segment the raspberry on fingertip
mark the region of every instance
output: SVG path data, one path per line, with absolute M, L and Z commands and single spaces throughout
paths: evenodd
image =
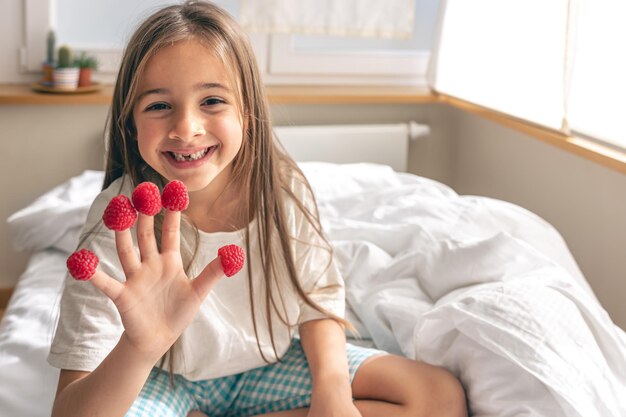
M 241 270 L 244 264 L 245 258 L 245 254 L 244 250 L 240 247 L 234 244 L 230 244 L 222 247 L 218 249 L 218 253 L 224 273 L 227 277 L 231 277 Z
M 130 200 L 127 196 L 120 194 L 112 199 L 107 206 L 102 217 L 104 224 L 110 229 L 117 231 L 122 231 L 131 228 L 134 224 L 137 218 L 137 213 Z
M 156 184 L 148 181 L 139 184 L 132 193 L 132 203 L 137 211 L 148 216 L 153 216 L 159 213 L 162 207 L 160 190 Z
M 70 274 L 77 280 L 84 281 L 91 279 L 94 274 L 99 263 L 98 257 L 92 252 L 86 249 L 80 249 L 69 256 L 66 262 L 66 265 Z
M 188 207 L 189 199 L 187 188 L 184 183 L 178 180 L 173 180 L 164 187 L 161 198 L 162 206 L 167 209 L 173 211 L 183 211 Z

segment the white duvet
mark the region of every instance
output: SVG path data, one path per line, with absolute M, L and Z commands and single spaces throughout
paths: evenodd
M 416 176 L 396 173 L 386 166 L 367 164 L 341 165 L 304 162 L 301 166 L 315 189 L 325 230 L 334 247 L 338 261 L 346 279 L 348 312 L 363 336 L 391 352 L 445 366 L 460 377 L 466 389 L 472 416 L 626 417 L 626 335 L 615 326 L 595 298 L 559 234 L 543 220 L 516 205 L 481 197 L 459 196 L 445 185 Z M 54 189 L 9 219 L 15 247 L 42 252 L 31 260 L 30 269 L 22 276 L 0 329 L 0 416 L 48 416 L 58 373 L 45 363 L 63 272 L 65 256 L 74 249 L 77 235 L 90 203 L 100 188 L 103 173 L 90 171 Z

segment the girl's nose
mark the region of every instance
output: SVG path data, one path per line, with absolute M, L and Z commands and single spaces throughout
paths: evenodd
M 206 134 L 201 116 L 197 114 L 192 110 L 180 110 L 175 116 L 175 120 L 169 135 L 170 138 L 178 140 L 187 141 L 199 136 Z

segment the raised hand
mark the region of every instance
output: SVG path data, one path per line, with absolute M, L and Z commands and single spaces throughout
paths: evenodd
M 119 312 L 125 331 L 124 337 L 140 352 L 159 358 L 165 353 L 194 318 L 202 302 L 218 279 L 226 273 L 232 275 L 233 269 L 224 256 L 216 258 L 206 266 L 199 276 L 189 279 L 184 270 L 180 250 L 180 212 L 186 205 L 163 204 L 166 208 L 162 230 L 160 252 L 157 246 L 152 215 L 160 210 L 160 201 L 147 202 L 146 198 L 155 199 L 161 197 L 141 184 L 133 194 L 133 203 L 140 211 L 148 214 L 137 213 L 127 197 L 113 199 L 105 211 L 102 219 L 108 227 L 114 230 L 118 256 L 126 278 L 125 282 L 118 281 L 97 268 L 97 256 L 85 250 L 76 251 L 68 260 L 68 268 L 75 278 L 83 280 L 91 279 L 92 284 L 112 300 Z M 137 218 L 137 241 L 139 253 L 135 249 L 130 229 Z M 180 193 L 182 183 L 176 182 L 176 190 Z M 137 199 L 135 193 L 141 189 L 141 194 Z M 241 267 L 243 263 L 243 251 L 239 248 L 241 252 Z M 153 207 L 149 211 L 143 207 Z

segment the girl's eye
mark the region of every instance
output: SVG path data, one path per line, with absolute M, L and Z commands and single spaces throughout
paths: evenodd
M 163 103 L 155 103 L 151 104 L 144 110 L 149 111 L 154 111 L 165 110 L 169 108 L 169 107 L 167 104 Z
M 216 97 L 211 97 L 204 99 L 205 100 L 201 103 L 204 105 L 210 105 L 208 106 L 215 105 L 224 103 L 224 100 L 221 99 Z

